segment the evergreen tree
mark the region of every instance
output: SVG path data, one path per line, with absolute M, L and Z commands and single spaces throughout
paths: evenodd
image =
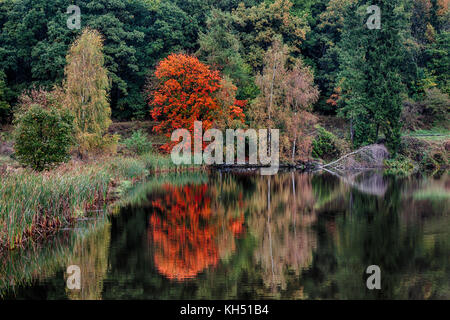
M 0 72 L 0 123 L 4 122 L 6 120 L 10 113 L 10 106 L 8 102 L 7 101 L 7 88 L 5 80 L 5 75 L 1 70 Z
M 220 70 L 223 75 L 229 77 L 238 88 L 238 98 L 244 100 L 256 97 L 257 89 L 251 76 L 251 67 L 245 63 L 241 55 L 242 50 L 242 46 L 232 26 L 232 17 L 230 13 L 215 9 L 213 9 L 207 21 L 208 33 L 199 33 L 199 43 L 200 47 L 196 55 L 202 60 L 206 62 L 211 66 Z
M 397 153 L 400 142 L 402 95 L 404 88 L 401 72 L 403 64 L 407 63 L 408 56 L 404 47 L 404 33 L 408 23 L 403 8 L 403 0 L 379 0 L 369 1 L 359 0 L 348 7 L 345 19 L 344 28 L 340 45 L 340 61 L 341 65 L 340 82 L 342 87 L 344 107 L 340 111 L 351 121 L 353 142 L 357 146 L 376 142 L 380 133 L 384 133 L 387 145 L 394 155 Z M 367 11 L 368 5 L 377 5 L 381 10 L 381 29 L 369 29 L 366 24 L 369 17 Z
M 446 31 L 448 32 L 443 32 L 436 37 L 436 41 L 432 44 L 429 47 L 425 52 L 428 59 L 427 67 L 430 73 L 436 78 L 438 87 L 445 93 L 450 94 L 450 77 L 449 73 L 450 67 L 450 32 Z

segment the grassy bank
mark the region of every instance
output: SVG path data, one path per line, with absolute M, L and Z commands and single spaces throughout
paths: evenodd
M 186 168 L 173 165 L 170 157 L 157 154 L 150 153 L 139 157 L 117 157 L 97 159 L 86 162 L 72 162 L 52 171 L 40 173 L 25 169 L 16 169 L 3 172 L 0 184 L 0 250 L 20 248 L 28 241 L 35 242 L 47 237 L 63 226 L 69 225 L 75 220 L 92 212 L 103 211 L 107 203 L 114 200 L 117 196 L 117 190 L 125 184 L 132 185 L 150 174 L 165 171 L 176 171 Z

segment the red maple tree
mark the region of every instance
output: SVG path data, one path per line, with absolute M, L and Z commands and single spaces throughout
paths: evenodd
M 188 130 L 193 134 L 195 121 L 202 121 L 204 131 L 212 128 L 216 120 L 220 119 L 224 112 L 219 93 L 222 89 L 221 78 L 219 72 L 211 70 L 208 66 L 200 62 L 196 57 L 183 54 L 172 54 L 158 63 L 154 76 L 156 81 L 155 91 L 150 92 L 151 96 L 150 103 L 152 107 L 151 114 L 154 120 L 161 121 L 158 125 L 154 127 L 154 131 L 170 137 L 173 130 L 183 128 Z M 225 113 L 237 119 L 243 119 L 243 115 L 242 108 L 235 103 L 226 107 L 232 111 Z M 175 143 L 168 143 L 161 148 L 165 151 L 170 151 Z

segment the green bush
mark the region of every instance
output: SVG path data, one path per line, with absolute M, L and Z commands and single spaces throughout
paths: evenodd
M 133 152 L 138 155 L 141 155 L 148 152 L 152 149 L 152 144 L 148 139 L 147 135 L 141 130 L 138 130 L 134 132 L 130 138 L 124 140 L 123 143 L 126 147 L 129 150 Z
M 438 170 L 442 168 L 447 166 L 448 161 L 448 157 L 444 154 L 444 152 L 437 150 L 436 150 L 425 153 L 422 160 L 420 164 L 422 169 L 429 170 Z
M 384 160 L 385 170 L 386 168 L 385 173 L 388 175 L 403 176 L 407 176 L 414 172 L 414 166 L 410 159 L 407 158 L 402 156 L 398 156 L 398 157 L 394 159 Z
M 52 107 L 45 109 L 38 105 L 34 105 L 24 112 L 16 115 L 14 135 L 15 139 L 15 154 L 20 163 L 36 170 L 41 171 L 52 167 L 69 159 L 69 152 L 73 142 L 73 118 L 68 111 L 59 111 Z
M 427 109 L 431 109 L 432 117 L 433 115 L 434 124 L 447 124 L 448 115 L 450 111 L 450 99 L 448 95 L 442 92 L 436 88 L 432 88 L 426 92 L 426 98 L 424 102 Z
M 312 143 L 312 157 L 325 160 L 332 160 L 338 157 L 340 154 L 337 141 L 337 137 L 333 134 L 322 127 L 321 126 L 317 126 L 318 133 L 316 137 Z

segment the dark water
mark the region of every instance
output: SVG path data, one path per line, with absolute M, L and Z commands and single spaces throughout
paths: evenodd
M 4 256 L 0 269 L 0 297 L 8 299 L 309 299 L 450 299 L 450 178 L 446 173 L 429 177 L 391 178 L 375 171 L 341 177 L 326 173 L 319 174 L 283 173 L 269 177 L 251 173 L 212 173 L 208 174 L 190 173 L 157 177 L 135 188 L 122 200 L 122 207 L 109 218 L 84 222 L 89 226 L 66 231 L 46 245 Z M 66 289 L 66 267 L 77 264 L 81 270 L 81 291 Z M 366 286 L 366 267 L 377 264 L 381 271 L 381 290 L 369 290 Z

